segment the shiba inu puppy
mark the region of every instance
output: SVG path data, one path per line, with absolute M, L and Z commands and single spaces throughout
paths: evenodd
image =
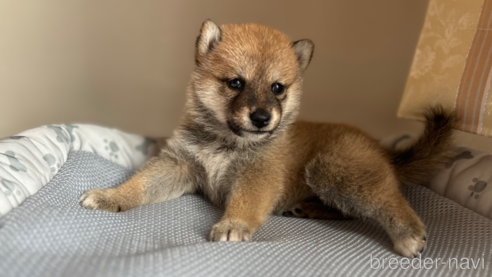
M 203 24 L 196 42 L 195 66 L 187 92 L 185 113 L 180 126 L 168 140 L 158 156 L 151 159 L 129 180 L 115 188 L 89 190 L 80 197 L 81 205 L 86 208 L 120 212 L 142 205 L 156 203 L 176 198 L 184 194 L 201 193 L 215 204 L 226 208 L 222 219 L 211 228 L 210 241 L 248 241 L 255 232 L 267 219 L 270 214 L 299 216 L 315 218 L 344 218 L 329 207 L 334 207 L 349 216 L 373 218 L 382 225 L 392 240 L 396 252 L 407 257 L 418 255 L 426 246 L 426 234 L 424 225 L 400 192 L 400 184 L 423 184 L 448 161 L 454 116 L 439 107 L 429 109 L 426 114 L 427 122 L 423 135 L 408 149 L 395 151 L 383 148 L 378 142 L 357 128 L 342 124 L 296 122 L 301 94 L 302 74 L 307 68 L 313 54 L 314 44 L 309 40 L 293 41 L 282 32 L 258 24 L 224 25 L 220 27 L 207 19 Z

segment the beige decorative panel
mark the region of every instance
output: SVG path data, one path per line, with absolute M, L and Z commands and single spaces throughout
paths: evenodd
M 448 108 L 454 108 L 457 112 L 461 119 L 456 128 L 465 131 L 492 137 L 492 98 L 490 93 L 492 80 L 492 34 L 491 30 L 492 22 L 492 0 L 431 0 L 428 9 L 426 19 L 415 54 L 405 91 L 398 113 L 400 117 L 419 119 L 423 109 L 431 105 L 439 103 Z

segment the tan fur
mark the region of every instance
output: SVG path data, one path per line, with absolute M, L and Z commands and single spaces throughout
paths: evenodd
M 189 193 L 201 193 L 215 204 L 226 208 L 222 219 L 213 226 L 210 236 L 211 241 L 247 241 L 267 219 L 269 214 L 328 219 L 345 219 L 349 217 L 365 217 L 375 219 L 384 227 L 394 244 L 395 252 L 411 258 L 422 251 L 426 242 L 425 227 L 398 189 L 401 183 L 423 183 L 446 162 L 454 116 L 438 107 L 430 110 L 427 115 L 427 126 L 423 136 L 411 148 L 395 151 L 381 147 L 378 142 L 357 128 L 342 124 L 295 122 L 299 107 L 303 72 L 309 64 L 314 46 L 310 40 L 291 41 L 289 37 L 279 31 L 256 24 L 228 25 L 218 26 L 209 20 L 203 24 L 196 46 L 196 65 L 188 88 L 185 112 L 181 125 L 168 140 L 160 142 L 162 149 L 158 156 L 149 160 L 139 172 L 129 180 L 116 188 L 91 190 L 82 195 L 80 202 L 84 208 L 121 211 L 141 205 L 161 202 Z M 271 115 L 263 126 L 254 125 L 252 115 L 258 108 Z M 240 87 L 231 87 L 231 80 L 240 80 Z M 274 92 L 273 86 L 284 86 L 284 91 Z
M 272 211 L 278 199 L 283 192 L 283 187 L 284 181 L 281 167 L 272 167 L 277 161 L 275 156 L 272 155 L 261 160 L 256 161 L 252 167 L 248 168 L 237 181 L 232 188 L 232 194 L 227 205 L 227 209 L 220 222 L 213 226 L 210 238 L 213 241 L 226 240 L 231 240 L 230 236 L 234 236 L 230 232 L 236 232 L 226 227 L 232 222 L 242 226 L 241 231 L 241 235 L 238 235 L 238 241 L 245 241 L 249 240 L 252 234 L 266 221 L 268 216 Z M 256 176 L 262 176 L 260 179 Z

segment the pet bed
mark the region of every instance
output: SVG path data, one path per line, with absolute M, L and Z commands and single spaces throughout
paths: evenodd
M 435 178 L 429 187 L 407 186 L 403 190 L 411 204 L 428 228 L 428 247 L 422 256 L 407 263 L 403 258 L 393 253 L 390 239 L 379 225 L 371 220 L 327 221 L 271 216 L 267 223 L 254 235 L 252 242 L 208 242 L 207 238 L 212 225 L 219 220 L 223 212 L 198 195 L 188 195 L 167 202 L 139 207 L 120 213 L 83 209 L 78 202 L 79 196 L 87 189 L 116 186 L 124 181 L 153 154 L 156 148 L 151 140 L 112 129 L 89 125 L 53 125 L 37 128 L 0 141 L 0 276 L 249 276 L 389 276 L 396 273 L 403 276 L 491 276 L 492 215 L 491 210 L 491 155 L 463 148 L 452 164 Z M 385 142 L 397 146 L 407 140 L 408 135 Z M 391 267 L 389 260 L 395 258 Z

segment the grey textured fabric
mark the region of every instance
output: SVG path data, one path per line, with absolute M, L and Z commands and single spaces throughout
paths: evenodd
M 90 188 L 115 186 L 128 178 L 133 173 L 92 153 L 78 151 L 70 153 L 67 161 L 52 181 L 39 192 L 0 220 L 0 277 L 17 276 L 183 276 L 389 276 L 397 273 L 404 276 L 414 275 L 425 276 L 491 276 L 491 221 L 444 198 L 422 187 L 405 188 L 405 193 L 411 203 L 428 227 L 428 248 L 423 256 L 420 269 L 402 269 L 400 265 L 395 269 L 389 269 L 387 259 L 382 269 L 381 258 L 396 258 L 401 261 L 401 257 L 393 254 L 391 242 L 383 230 L 372 220 L 328 221 L 290 218 L 273 216 L 254 236 L 252 242 L 240 243 L 207 243 L 207 236 L 212 225 L 221 217 L 222 211 L 214 207 L 199 196 L 189 195 L 164 203 L 141 207 L 121 213 L 84 210 L 77 201 L 82 192 Z M 453 264 L 449 270 L 448 258 L 457 258 L 458 267 L 464 267 L 462 258 L 468 258 L 469 269 L 459 269 Z M 429 269 L 424 268 L 424 258 L 441 259 Z M 418 267 L 418 260 L 414 260 L 414 267 Z

